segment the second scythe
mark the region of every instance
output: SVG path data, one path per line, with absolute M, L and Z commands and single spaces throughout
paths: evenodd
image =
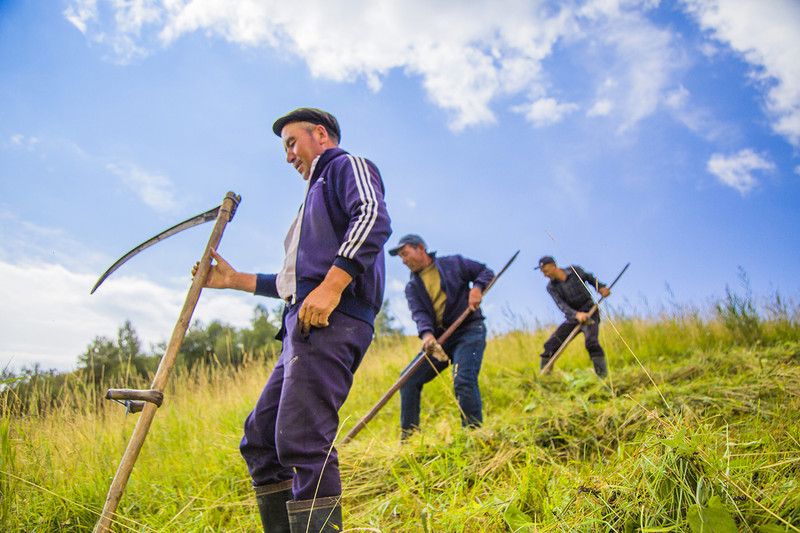
M 108 531 L 128 480 L 157 410 L 161 403 L 165 386 L 173 368 L 179 349 L 189 325 L 210 267 L 211 258 L 210 249 L 217 248 L 226 225 L 231 221 L 241 198 L 232 192 L 228 192 L 221 205 L 170 228 L 130 251 L 107 270 L 92 290 L 93 293 L 103 280 L 126 261 L 140 251 L 178 232 L 193 226 L 216 219 L 216 222 L 187 295 L 181 312 L 164 355 L 160 362 L 150 390 L 142 391 L 120 390 L 110 390 L 106 397 L 110 399 L 124 400 L 131 411 L 142 411 L 128 444 L 108 492 L 103 510 L 93 532 L 104 533 Z
M 347 434 L 340 443 L 340 445 L 346 444 L 360 432 L 366 425 L 416 371 L 428 361 L 426 354 L 418 359 L 415 364 L 405 371 L 376 404 Z M 437 343 L 441 345 L 458 328 L 468 315 L 471 310 L 467 309 L 450 325 L 450 327 L 436 339 Z M 518 250 L 506 264 L 502 269 L 492 280 L 483 291 L 483 295 L 487 293 L 497 280 L 508 268 L 516 258 L 520 252 Z

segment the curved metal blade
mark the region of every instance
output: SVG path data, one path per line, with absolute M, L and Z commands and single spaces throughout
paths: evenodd
M 132 249 L 118 260 L 101 275 L 89 294 L 93 294 L 95 291 L 103 282 L 107 278 L 123 264 L 143 250 L 177 233 L 190 228 L 216 219 L 218 215 L 221 205 L 195 216 L 172 227 L 164 231 Z

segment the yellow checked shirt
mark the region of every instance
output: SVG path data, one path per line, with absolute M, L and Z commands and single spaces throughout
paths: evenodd
M 424 285 L 432 303 L 435 314 L 436 327 L 442 327 L 443 316 L 446 303 L 446 295 L 441 287 L 441 280 L 439 271 L 436 267 L 435 263 L 432 263 L 420 272 L 419 275 Z

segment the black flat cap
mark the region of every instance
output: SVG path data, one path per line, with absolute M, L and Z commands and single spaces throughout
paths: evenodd
M 308 122 L 316 125 L 320 125 L 324 126 L 330 135 L 334 136 L 340 141 L 341 135 L 339 125 L 337 119 L 330 113 L 314 108 L 298 108 L 283 116 L 276 120 L 272 127 L 274 133 L 280 137 L 283 127 L 290 123 L 297 122 Z

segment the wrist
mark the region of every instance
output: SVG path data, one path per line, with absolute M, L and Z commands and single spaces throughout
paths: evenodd
M 340 295 L 353 279 L 346 271 L 336 266 L 332 266 L 328 272 L 320 285 L 326 289 L 335 292 Z

